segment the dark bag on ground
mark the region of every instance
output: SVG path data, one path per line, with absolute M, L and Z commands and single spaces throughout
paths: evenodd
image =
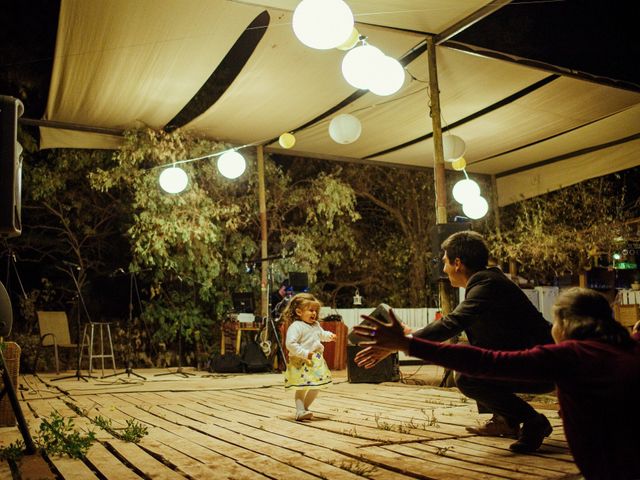
M 259 344 L 255 340 L 250 340 L 244 346 L 242 352 L 241 357 L 245 372 L 249 373 L 262 372 L 270 371 L 270 363 Z
M 243 362 L 241 357 L 234 353 L 226 353 L 221 355 L 217 354 L 212 355 L 210 360 L 209 371 L 217 373 L 239 373 L 243 372 Z

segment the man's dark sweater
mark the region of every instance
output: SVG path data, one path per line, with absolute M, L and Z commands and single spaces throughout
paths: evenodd
M 640 337 L 636 336 L 632 345 L 627 347 L 614 346 L 594 340 L 568 340 L 555 345 L 538 346 L 528 350 L 516 352 L 497 352 L 460 344 L 452 345 L 431 342 L 417 338 L 411 341 L 409 354 L 475 377 L 484 377 L 488 379 L 546 381 L 555 382 L 566 436 L 577 465 L 587 480 L 627 480 L 640 478 L 640 463 L 637 458 L 640 447 L 640 417 L 637 413 L 637 403 L 640 396 Z
M 515 350 L 529 348 L 535 345 L 553 343 L 550 331 L 550 325 L 517 285 L 509 279 L 497 268 L 489 268 L 472 274 L 467 284 L 464 301 L 445 317 L 413 333 L 414 337 L 437 341 L 447 340 L 464 331 L 471 345 L 494 350 Z

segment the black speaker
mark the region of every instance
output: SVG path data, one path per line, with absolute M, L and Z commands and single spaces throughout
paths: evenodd
M 8 236 L 16 236 L 21 234 L 21 175 L 22 147 L 17 140 L 17 126 L 18 118 L 24 113 L 24 107 L 21 101 L 15 98 L 7 96 L 0 96 L 0 234 Z
M 307 291 L 309 286 L 308 274 L 304 272 L 289 272 L 288 275 L 289 285 L 293 290 L 294 292 L 298 293 Z
M 354 359 L 358 352 L 364 348 L 358 345 L 363 339 L 352 332 L 348 337 L 349 345 L 347 345 L 347 374 L 349 383 L 375 383 L 400 381 L 399 357 L 397 352 L 387 357 L 370 369 L 361 368 L 356 364 Z M 380 304 L 369 316 L 388 323 L 390 320 L 389 305 L 385 304 Z M 367 325 L 372 323 L 364 319 L 361 323 Z
M 447 279 L 447 275 L 443 271 L 443 266 L 442 257 L 444 253 L 441 249 L 442 243 L 452 234 L 460 231 L 471 230 L 471 222 L 452 222 L 454 223 L 438 224 L 431 228 L 430 233 L 431 250 L 432 254 L 431 265 L 431 281 L 436 282 L 441 279 Z
M 368 369 L 362 368 L 357 365 L 354 360 L 356 355 L 363 347 L 355 345 L 347 345 L 347 374 L 349 383 L 370 383 L 395 382 L 400 380 L 399 357 L 397 352 L 392 354 L 381 361 L 372 368 Z
M 235 313 L 254 313 L 255 310 L 253 293 L 249 292 L 232 292 L 232 301 Z

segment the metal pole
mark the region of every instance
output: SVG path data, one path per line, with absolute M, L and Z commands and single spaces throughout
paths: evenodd
M 257 149 L 258 183 L 259 185 L 259 213 L 261 232 L 261 258 L 266 259 L 268 256 L 268 237 L 267 222 L 266 199 L 265 176 L 264 153 L 263 146 L 258 144 Z M 261 263 L 261 313 L 262 317 L 268 317 L 269 289 L 268 281 L 269 281 L 268 275 L 270 260 L 264 260 Z

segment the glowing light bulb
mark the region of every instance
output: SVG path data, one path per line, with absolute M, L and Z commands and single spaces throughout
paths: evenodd
M 478 195 L 478 196 L 472 198 L 467 200 L 466 202 L 462 204 L 462 210 L 466 216 L 472 219 L 479 219 L 483 217 L 487 214 L 488 210 L 488 203 L 483 197 Z
M 228 151 L 220 156 L 217 162 L 217 166 L 220 173 L 225 177 L 231 179 L 237 178 L 243 174 L 246 169 L 246 162 L 243 156 L 239 153 L 235 151 Z
M 315 49 L 331 49 L 340 46 L 347 41 L 352 34 L 354 25 L 353 15 L 348 5 L 343 0 L 302 0 L 295 9 L 292 20 L 294 33 L 303 44 Z
M 159 183 L 162 189 L 167 193 L 176 194 L 181 192 L 188 186 L 188 177 L 185 171 L 179 167 L 173 166 L 163 170 L 159 177 Z
M 464 179 L 459 181 L 454 185 L 452 193 L 455 199 L 458 203 L 465 204 L 467 201 L 479 196 L 481 192 L 479 185 L 475 181 L 468 179 Z

